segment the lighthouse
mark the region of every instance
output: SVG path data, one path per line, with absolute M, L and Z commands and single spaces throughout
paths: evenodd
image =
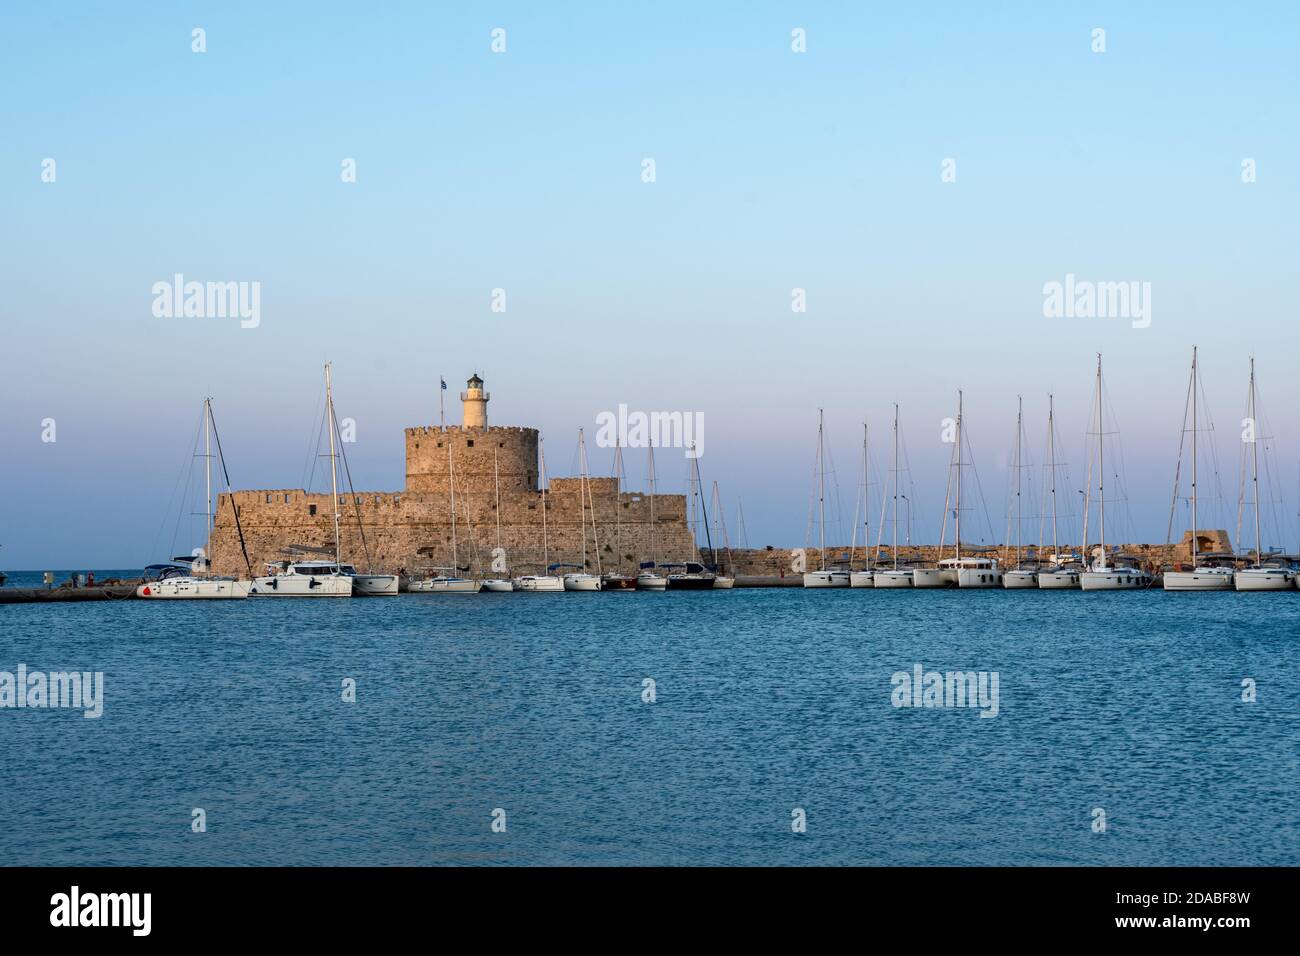
M 460 395 L 463 405 L 463 428 L 487 428 L 487 404 L 491 395 L 483 389 L 484 382 L 478 374 L 474 373 L 467 381 L 467 387 Z

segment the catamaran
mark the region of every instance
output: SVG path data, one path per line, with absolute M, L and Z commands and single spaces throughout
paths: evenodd
M 1253 355 L 1250 360 L 1248 407 L 1248 421 L 1252 430 L 1249 441 L 1251 458 L 1251 476 L 1255 534 L 1254 562 L 1248 567 L 1237 570 L 1233 577 L 1235 589 L 1239 591 L 1271 591 L 1292 589 L 1295 576 L 1290 569 L 1279 563 L 1264 564 L 1263 559 L 1259 491 L 1258 444 L 1260 440 L 1259 431 L 1259 420 L 1256 409 L 1256 386 Z
M 1096 377 L 1096 412 L 1098 447 L 1098 493 L 1100 517 L 1100 543 L 1098 556 L 1080 576 L 1080 586 L 1083 591 L 1100 590 L 1123 590 L 1149 587 L 1153 582 L 1152 575 L 1131 559 L 1116 556 L 1113 564 L 1109 559 L 1105 545 L 1105 475 L 1104 440 L 1105 436 L 1102 395 L 1102 374 L 1101 355 L 1098 354 Z M 1090 479 L 1088 491 L 1092 492 Z M 1085 520 L 1085 543 L 1087 537 Z
M 211 576 L 207 549 L 198 549 L 189 557 L 174 558 L 172 565 L 152 565 L 146 569 L 146 581 L 136 588 L 137 597 L 152 599 L 243 599 L 249 596 L 253 581 Z M 248 573 L 252 577 L 250 564 L 240 522 L 212 414 L 211 399 L 207 397 L 202 404 L 204 444 L 206 503 L 204 535 L 210 540 L 215 518 L 212 505 L 212 442 L 215 437 L 227 491 Z
M 1052 539 L 1053 551 L 1047 568 L 1040 570 L 1037 576 L 1037 584 L 1040 589 L 1079 589 L 1080 571 L 1069 556 L 1061 554 L 1058 536 L 1058 518 L 1056 489 L 1057 471 L 1055 452 L 1054 397 L 1049 394 L 1048 438 L 1049 450 L 1049 479 L 1052 507 Z
M 353 577 L 342 573 L 340 566 L 340 515 L 338 495 L 337 460 L 334 427 L 329 428 L 334 545 L 332 562 L 289 560 L 267 564 L 268 575 L 254 579 L 250 594 L 257 596 L 302 597 L 348 597 L 353 594 Z M 327 363 L 325 367 L 326 400 L 328 421 L 333 421 L 331 366 Z
M 825 495 L 824 480 L 824 412 L 819 408 L 818 447 L 818 467 L 819 549 L 820 569 L 803 574 L 803 588 L 834 588 L 850 586 L 850 576 L 847 570 L 827 568 L 826 556 L 824 500 Z
M 1198 399 L 1199 384 L 1197 350 L 1194 346 L 1189 385 L 1189 393 L 1191 424 L 1191 487 L 1190 496 L 1191 518 L 1191 570 L 1168 570 L 1163 575 L 1163 590 L 1194 591 L 1221 590 L 1231 589 L 1233 585 L 1232 567 L 1210 562 L 1222 559 L 1206 555 L 1207 560 L 1201 560 L 1198 551 L 1197 475 L 1198 461 Z M 1177 503 L 1178 480 L 1176 471 L 1174 494 L 1174 508 Z
M 543 573 L 521 575 L 512 579 L 515 590 L 525 592 L 561 592 L 565 590 L 563 580 L 552 573 L 549 564 L 549 545 L 546 498 L 547 484 L 547 475 L 544 451 L 544 440 L 539 439 L 540 481 L 543 538 Z

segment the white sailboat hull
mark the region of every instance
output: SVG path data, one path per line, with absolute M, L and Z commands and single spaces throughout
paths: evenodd
M 733 589 L 735 582 L 734 577 L 716 576 L 713 582 L 712 589 Z
M 1168 571 L 1163 574 L 1163 589 L 1169 591 L 1197 591 L 1230 590 L 1233 586 L 1233 574 L 1228 571 L 1200 569 L 1188 572 Z
M 353 576 L 353 594 L 357 596 L 384 596 L 397 595 L 399 591 L 399 578 L 395 575 L 369 574 L 358 574 Z
M 486 592 L 502 593 L 507 592 L 513 592 L 515 589 L 513 581 L 505 579 L 487 579 L 482 582 L 482 590 Z
M 523 592 L 561 592 L 565 590 L 562 579 L 557 576 L 528 575 L 515 578 L 513 582 L 515 590 Z
M 151 581 L 136 588 L 137 597 L 149 599 L 175 600 L 180 599 L 241 599 L 249 597 L 252 581 L 244 581 L 184 577 L 177 577 L 158 581 Z
M 1007 589 L 1038 588 L 1038 574 L 1032 571 L 1022 570 L 1008 570 L 1003 576 L 1003 586 Z
M 1248 568 L 1235 572 L 1233 577 L 1235 590 L 1240 591 L 1267 591 L 1290 590 L 1296 585 L 1296 579 L 1291 573 L 1283 569 L 1265 568 Z
M 668 585 L 668 581 L 666 577 L 655 574 L 642 573 L 638 575 L 636 586 L 637 590 L 657 591 L 663 591 L 667 589 Z
M 937 568 L 917 568 L 912 571 L 912 585 L 917 588 L 928 588 L 949 587 L 951 583 L 946 570 Z
M 1080 576 L 1080 588 L 1085 591 L 1142 589 L 1151 585 L 1153 579 L 1147 572 L 1134 569 L 1121 568 L 1117 569 L 1098 570 L 1083 572 Z
M 997 568 L 961 568 L 956 571 L 957 583 L 959 588 L 999 588 L 1003 587 L 1004 572 Z
M 878 570 L 873 573 L 873 587 L 878 589 L 883 588 L 910 588 L 914 586 L 913 573 L 907 570 Z
M 1039 589 L 1080 589 L 1080 572 L 1072 570 L 1064 571 L 1039 572 L 1037 576 L 1037 585 Z
M 585 592 L 601 590 L 600 578 L 592 574 L 578 573 L 565 575 L 563 579 L 563 590 L 568 591 L 581 591 Z
M 874 578 L 875 572 L 871 570 L 862 570 L 850 572 L 850 586 L 854 588 L 870 588 L 874 586 Z
M 803 588 L 837 588 L 850 586 L 850 574 L 846 571 L 826 571 L 807 572 L 803 576 Z
M 255 578 L 249 594 L 259 597 L 350 597 L 353 592 L 353 579 L 345 575 L 308 575 L 287 574 Z
M 480 589 L 480 583 L 476 580 L 460 578 L 440 577 L 420 580 L 411 582 L 409 590 L 413 592 L 438 593 L 477 593 Z

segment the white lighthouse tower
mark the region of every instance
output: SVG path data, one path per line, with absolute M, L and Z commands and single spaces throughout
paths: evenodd
M 475 373 L 468 379 L 466 390 L 462 391 L 460 397 L 463 404 L 463 428 L 487 428 L 487 404 L 490 399 L 490 395 L 483 387 L 484 383 L 479 374 Z

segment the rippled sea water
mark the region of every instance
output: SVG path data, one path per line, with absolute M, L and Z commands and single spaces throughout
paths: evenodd
M 1300 865 L 1300 595 L 769 589 L 706 593 L 408 595 L 386 599 L 0 605 L 0 670 L 91 670 L 105 673 L 104 716 L 88 721 L 77 711 L 0 709 L 0 822 L 8 864 L 1165 864 Z M 999 715 L 989 720 L 974 710 L 893 708 L 891 675 L 919 663 L 927 669 L 998 671 Z M 191 809 L 206 810 L 207 833 L 191 833 Z M 806 811 L 807 833 L 791 832 L 793 809 Z M 1256 680 L 1258 701 L 1243 703 L 1241 681 Z M 342 679 L 357 681 L 356 703 L 341 700 Z M 1107 831 L 1092 832 L 1094 807 L 1105 810 Z M 505 810 L 506 833 L 491 832 L 496 808 Z M 656 701 L 642 702 L 644 679 L 655 681 Z

